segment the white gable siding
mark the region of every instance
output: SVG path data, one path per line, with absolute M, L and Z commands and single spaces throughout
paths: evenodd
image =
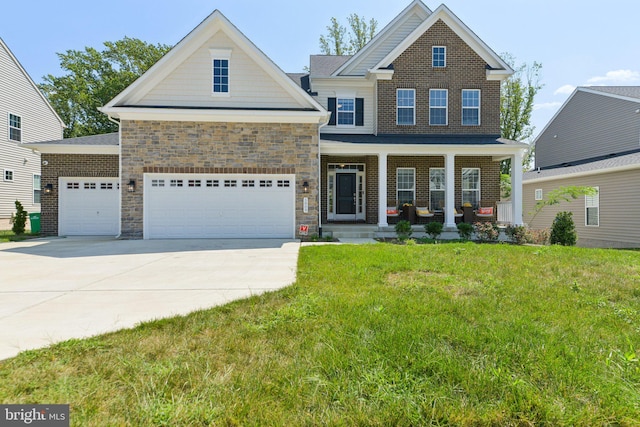
M 19 147 L 17 143 L 9 140 L 8 121 L 9 113 L 20 116 L 22 123 L 22 143 L 62 139 L 62 125 L 56 116 L 35 88 L 32 83 L 0 42 L 0 173 L 4 174 L 5 169 L 14 170 L 14 182 L 4 182 L 4 176 L 0 176 L 0 219 L 8 219 L 15 210 L 15 200 L 19 200 L 28 212 L 40 212 L 40 204 L 33 204 L 33 175 L 41 173 L 40 154 L 35 154 L 32 150 Z M 7 228 L 5 220 L 0 228 Z
M 244 52 L 223 33 L 218 32 L 167 77 L 138 102 L 138 106 L 204 107 L 257 108 L 300 108 L 300 104 L 291 96 Z M 212 61 L 210 49 L 232 49 L 229 65 L 230 97 L 212 97 Z

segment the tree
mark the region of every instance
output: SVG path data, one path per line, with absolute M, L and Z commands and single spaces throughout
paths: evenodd
M 516 141 L 525 141 L 531 137 L 535 129 L 531 124 L 531 116 L 533 109 L 535 96 L 543 86 L 539 81 L 542 65 L 536 61 L 531 65 L 524 63 L 515 68 L 515 58 L 510 54 L 506 53 L 501 56 L 514 70 L 514 74 L 502 82 L 501 89 L 500 120 L 501 137 Z M 501 165 L 501 174 L 510 174 L 511 167 L 510 160 L 504 160 Z M 525 166 L 530 164 L 535 148 L 531 146 L 527 155 L 522 161 Z
M 595 188 L 587 186 L 562 186 L 550 191 L 549 191 L 544 199 L 537 202 L 532 212 L 528 213 L 532 215 L 529 222 L 531 223 L 536 216 L 541 212 L 544 207 L 549 206 L 556 205 L 564 201 L 569 202 L 577 199 L 582 196 L 593 196 L 597 194 L 597 190 Z
M 44 83 L 38 86 L 68 127 L 64 131 L 64 137 L 76 137 L 117 131 L 117 125 L 109 121 L 107 116 L 98 110 L 133 82 L 170 50 L 170 46 L 161 44 L 153 45 L 134 38 L 125 38 L 115 42 L 104 42 L 105 49 L 101 51 L 91 47 L 85 47 L 84 51 L 69 50 L 64 53 L 58 53 L 61 68 L 66 71 L 65 75 L 57 77 L 50 74 L 44 77 Z
M 353 13 L 347 17 L 350 29 L 348 45 L 345 41 L 345 37 L 347 33 L 347 28 L 339 23 L 335 17 L 331 17 L 331 25 L 327 26 L 328 34 L 320 36 L 320 47 L 323 55 L 353 55 L 363 47 L 369 41 L 373 38 L 376 32 L 378 24 L 375 19 L 370 19 L 368 23 L 365 18 Z

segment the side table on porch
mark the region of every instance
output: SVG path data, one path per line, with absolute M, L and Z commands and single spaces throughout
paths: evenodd
M 410 206 L 402 206 L 402 217 L 403 219 L 409 221 L 413 225 L 416 221 L 416 207 L 412 205 Z

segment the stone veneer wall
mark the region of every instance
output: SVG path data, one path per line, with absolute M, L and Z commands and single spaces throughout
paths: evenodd
M 122 176 L 127 181 L 134 179 L 139 185 L 135 193 L 122 192 L 122 236 L 129 238 L 143 238 L 143 176 L 145 172 L 195 173 L 235 173 L 296 174 L 296 231 L 299 224 L 309 224 L 309 234 L 318 233 L 318 125 L 308 124 L 226 123 L 143 121 L 121 121 L 122 158 Z M 305 180 L 310 184 L 309 192 L 303 196 L 309 198 L 308 214 L 303 212 L 302 184 Z
M 487 81 L 486 74 L 486 62 L 480 57 L 440 19 L 412 45 L 393 62 L 394 74 L 392 81 L 378 81 L 378 134 L 479 134 L 500 135 L 500 81 Z M 412 126 L 397 126 L 396 121 L 396 92 L 398 88 L 416 89 L 416 124 Z M 429 89 L 448 89 L 448 126 L 429 126 Z M 479 126 L 462 126 L 462 89 L 481 89 L 481 117 Z M 446 46 L 446 68 L 432 68 L 432 46 Z
M 95 155 L 73 154 L 50 154 L 42 153 L 41 160 L 48 163 L 42 166 L 41 173 L 41 184 L 43 190 L 41 196 L 41 235 L 46 236 L 54 236 L 58 234 L 58 215 L 59 211 L 58 204 L 59 198 L 58 177 L 118 177 L 119 166 L 118 155 Z M 53 184 L 53 191 L 49 194 L 44 194 L 44 187 L 48 184 Z

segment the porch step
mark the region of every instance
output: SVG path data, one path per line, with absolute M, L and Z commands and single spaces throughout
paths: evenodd
M 397 234 L 393 225 L 381 228 L 376 225 L 366 224 L 323 224 L 322 228 L 323 232 L 323 236 L 332 236 L 337 239 L 382 238 L 396 238 Z M 423 225 L 412 225 L 413 232 L 412 237 L 417 238 L 426 236 L 425 230 Z M 457 231 L 444 231 L 439 238 L 447 240 L 460 238 Z

